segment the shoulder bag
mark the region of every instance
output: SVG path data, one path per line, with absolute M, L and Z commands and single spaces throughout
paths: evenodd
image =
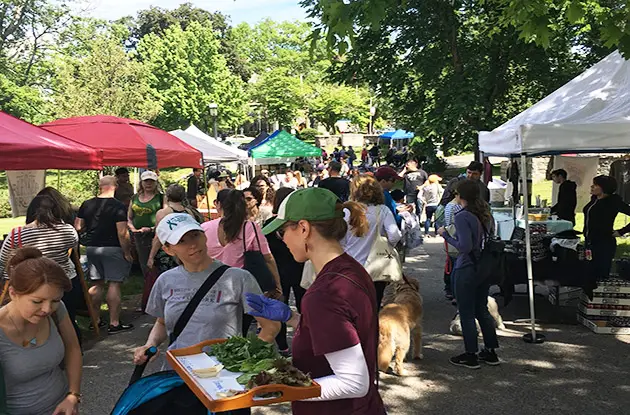
M 7 268 L 10 259 L 14 255 L 16 250 L 23 247 L 21 234 L 22 230 L 22 227 L 18 227 L 12 229 L 9 236 L 10 240 L 10 251 L 5 264 L 5 271 L 8 276 Z M 7 278 L 4 282 L 2 291 L 0 295 L 0 306 L 4 305 L 4 302 L 8 292 L 9 284 L 9 279 Z M 15 241 L 17 235 L 17 247 Z M 17 233 L 15 232 L 17 228 Z
M 244 252 L 244 269 L 251 273 L 255 278 L 263 292 L 274 291 L 276 287 L 275 281 L 273 276 L 260 249 L 261 246 L 258 234 L 255 226 L 253 222 L 246 222 L 243 226 L 243 235 L 242 233 Z M 258 246 L 258 250 L 247 251 L 246 228 L 248 223 L 251 224 Z
M 364 266 L 367 271 L 371 276 L 373 281 L 394 282 L 402 280 L 402 267 L 399 255 L 395 248 L 390 245 L 386 236 L 381 235 L 381 209 L 377 205 L 377 219 L 376 224 L 377 228 L 376 235 L 366 262 Z
M 182 313 L 175 324 L 173 332 L 169 335 L 169 344 L 173 344 L 183 331 L 202 300 L 217 282 L 230 267 L 226 265 L 223 265 L 218 268 L 209 275 L 200 288 L 199 288 Z
M 490 234 L 483 222 L 477 217 L 483 232 L 482 237 L 482 245 L 480 254 L 476 256 L 475 251 L 470 252 L 470 257 L 475 267 L 478 285 L 488 282 L 492 276 L 496 274 L 498 270 L 502 269 L 503 260 L 504 256 L 505 242 Z
M 314 266 L 310 260 L 307 260 L 304 264 L 300 286 L 305 289 L 308 289 L 313 283 L 317 275 Z

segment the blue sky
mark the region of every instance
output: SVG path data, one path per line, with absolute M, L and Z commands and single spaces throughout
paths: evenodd
M 305 10 L 299 6 L 299 0 L 192 0 L 191 3 L 198 7 L 211 11 L 219 11 L 231 17 L 231 22 L 235 25 L 242 22 L 255 23 L 268 17 L 277 21 L 288 20 L 304 20 L 306 16 Z M 89 0 L 88 14 L 93 17 L 114 20 L 127 15 L 135 15 L 137 11 L 155 6 L 169 9 L 173 9 L 186 2 L 185 0 Z

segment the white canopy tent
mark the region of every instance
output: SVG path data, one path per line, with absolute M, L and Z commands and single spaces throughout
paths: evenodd
M 524 196 L 523 200 L 528 201 L 526 168 L 528 156 L 547 155 L 566 153 L 613 153 L 622 152 L 630 148 L 630 62 L 624 59 L 619 52 L 614 52 L 592 67 L 553 93 L 491 132 L 479 132 L 479 149 L 484 155 L 507 156 L 521 156 L 521 177 Z M 526 231 L 526 253 L 531 323 L 531 333 L 524 336 L 525 341 L 539 343 L 544 342 L 544 336 L 536 333 L 535 318 L 533 277 L 530 232 L 528 216 L 528 204 L 524 202 L 524 215 Z
M 177 131 L 181 131 L 182 135 L 188 137 L 185 139 L 176 134 L 170 132 L 186 142 L 187 139 L 194 140 L 210 150 L 208 154 L 200 147 L 198 147 L 191 143 L 189 144 L 198 149 L 204 153 L 204 160 L 212 162 L 232 162 L 236 161 L 244 164 L 248 164 L 249 157 L 246 151 L 236 148 L 221 142 L 212 137 L 211 137 L 204 133 L 195 126 L 191 124 L 191 126 L 184 131 L 176 130 Z M 207 155 L 209 158 L 205 159 Z
M 204 162 L 243 162 L 242 158 L 237 154 L 230 150 L 224 149 L 221 145 L 226 146 L 223 143 L 208 141 L 182 130 L 175 130 L 170 132 L 170 133 L 194 148 L 202 152 Z
M 545 98 L 491 132 L 479 132 L 479 148 L 486 155 L 526 155 L 558 154 L 564 152 L 578 153 L 601 152 L 603 147 L 607 152 L 618 152 L 630 147 L 630 62 L 624 59 L 619 52 L 614 52 L 586 71 Z

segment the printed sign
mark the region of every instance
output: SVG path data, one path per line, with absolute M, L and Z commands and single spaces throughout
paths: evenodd
M 6 171 L 9 188 L 9 196 L 12 209 L 12 214 L 13 218 L 25 215 L 29 204 L 39 191 L 43 189 L 45 185 L 45 170 L 24 170 L 20 171 Z

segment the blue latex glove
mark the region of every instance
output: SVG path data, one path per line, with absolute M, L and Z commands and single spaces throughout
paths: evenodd
M 255 317 L 260 317 L 274 321 L 287 322 L 292 317 L 292 311 L 290 307 L 283 302 L 269 298 L 265 296 L 251 293 L 246 293 L 246 299 L 248 304 L 253 310 L 247 313 Z

